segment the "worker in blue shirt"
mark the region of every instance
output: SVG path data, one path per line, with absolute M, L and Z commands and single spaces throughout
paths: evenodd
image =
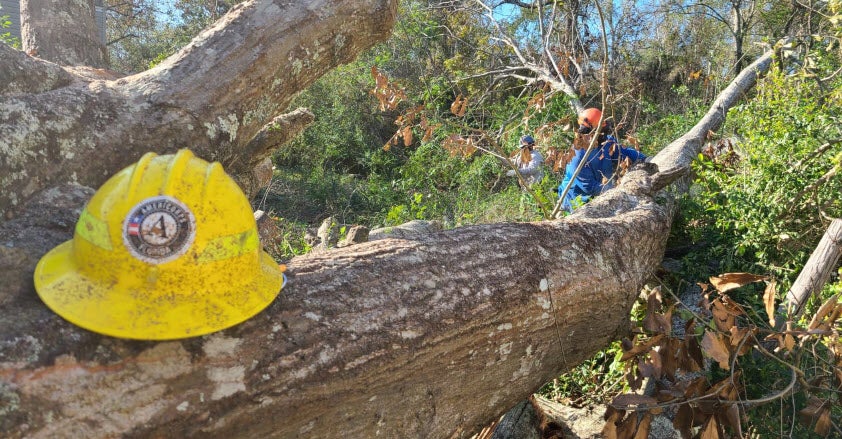
M 616 171 L 620 163 L 627 158 L 633 163 L 646 160 L 646 155 L 634 149 L 621 146 L 615 137 L 609 134 L 609 125 L 603 121 L 602 126 L 596 133 L 599 137 L 595 146 L 586 157 L 587 146 L 581 147 L 573 146 L 573 157 L 566 166 L 564 178 L 558 188 L 558 192 L 561 196 L 565 188 L 572 179 L 582 160 L 586 161 L 564 198 L 561 208 L 570 213 L 577 207 L 585 203 L 595 196 L 613 187 L 617 180 Z M 581 112 L 578 119 L 579 127 L 578 132 L 583 136 L 593 135 L 595 127 L 602 118 L 602 112 L 595 108 L 588 108 Z

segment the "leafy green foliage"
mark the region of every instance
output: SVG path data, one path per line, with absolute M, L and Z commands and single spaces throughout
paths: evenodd
M 154 66 L 186 45 L 200 32 L 242 0 L 218 0 L 211 2 L 203 0 L 177 0 L 165 2 L 146 0 L 137 0 L 130 2 L 107 0 L 106 32 L 112 69 L 128 73 L 140 72 Z
M 8 15 L 0 15 L 0 43 L 9 45 L 16 48 L 20 48 L 20 43 L 19 39 L 11 35 L 11 32 L 7 31 L 3 32 L 4 29 L 11 27 L 11 22 Z
M 839 99 L 831 94 L 819 94 L 809 80 L 786 76 L 776 70 L 760 84 L 755 99 L 730 111 L 728 126 L 732 137 L 709 146 L 694 165 L 698 180 L 684 206 L 688 234 L 694 242 L 707 242 L 707 259 L 719 261 L 718 271 L 750 271 L 770 273 L 781 279 L 792 281 L 819 240 L 831 218 L 842 216 L 842 202 L 838 195 L 842 189 L 842 180 L 833 176 L 839 169 L 842 156 Z
M 537 392 L 549 399 L 575 407 L 586 407 L 606 404 L 616 393 L 628 389 L 623 380 L 624 374 L 623 364 L 619 360 L 623 353 L 620 341 L 615 341 L 607 348 L 599 352 L 589 359 L 545 385 Z

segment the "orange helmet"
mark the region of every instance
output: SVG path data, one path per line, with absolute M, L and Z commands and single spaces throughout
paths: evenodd
M 580 126 L 584 126 L 593 129 L 602 117 L 602 111 L 596 108 L 589 108 L 584 110 L 579 114 L 578 118 L 578 122 Z M 605 122 L 604 120 L 602 126 L 605 126 Z

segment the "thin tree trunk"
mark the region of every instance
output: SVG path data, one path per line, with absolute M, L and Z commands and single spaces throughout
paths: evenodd
M 61 65 L 72 66 L 86 66 L 96 68 L 107 68 L 107 54 L 104 42 L 100 38 L 95 21 L 95 0 L 21 0 L 21 35 L 23 50 L 32 55 Z
M 842 220 L 834 219 L 786 295 L 786 314 L 793 318 L 801 314 L 804 305 L 809 298 L 823 287 L 836 267 L 842 252 Z

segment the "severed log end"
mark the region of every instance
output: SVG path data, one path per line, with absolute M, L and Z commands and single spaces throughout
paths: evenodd
M 288 113 L 277 116 L 264 126 L 248 143 L 245 147 L 243 156 L 252 163 L 258 162 L 269 156 L 272 152 L 298 135 L 311 124 L 315 120 L 315 116 L 309 109 L 303 108 L 299 108 Z
M 265 188 L 270 184 L 273 173 L 272 163 L 270 157 L 271 153 L 298 135 L 315 120 L 315 116 L 307 108 L 299 108 L 291 112 L 277 116 L 263 127 L 246 145 L 243 150 L 232 163 L 225 164 L 227 170 L 234 178 L 249 198 L 255 196 L 261 188 Z

